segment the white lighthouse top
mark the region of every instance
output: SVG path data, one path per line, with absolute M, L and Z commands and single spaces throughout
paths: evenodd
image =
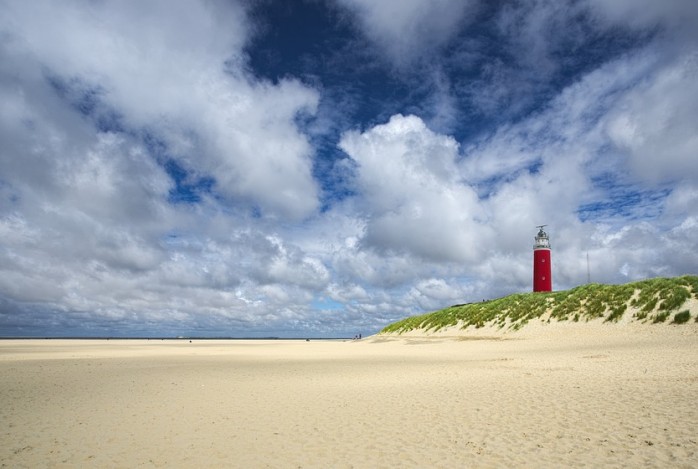
M 543 229 L 546 225 L 538 225 L 539 231 L 535 238 L 534 249 L 550 249 L 549 238 L 547 234 Z

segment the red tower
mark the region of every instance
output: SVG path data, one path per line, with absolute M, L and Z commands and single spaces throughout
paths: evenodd
M 552 291 L 551 256 L 551 250 L 548 235 L 543 229 L 545 225 L 540 225 L 538 233 L 535 238 L 534 251 L 533 280 L 533 292 L 545 292 Z

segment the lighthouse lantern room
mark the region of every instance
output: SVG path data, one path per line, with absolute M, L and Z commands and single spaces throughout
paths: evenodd
M 548 234 L 542 229 L 547 225 L 540 225 L 538 233 L 535 238 L 534 251 L 533 280 L 533 292 L 545 292 L 552 291 L 551 258 L 551 249 Z

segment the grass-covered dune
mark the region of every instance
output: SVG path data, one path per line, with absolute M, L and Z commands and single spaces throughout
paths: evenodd
M 460 328 L 492 326 L 504 330 L 518 330 L 529 321 L 538 318 L 547 321 L 588 321 L 598 319 L 608 322 L 617 322 L 621 319 L 649 323 L 661 323 L 668 322 L 680 324 L 690 321 L 698 322 L 698 314 L 695 310 L 698 303 L 698 276 L 684 276 L 672 278 L 657 278 L 620 285 L 587 284 L 565 291 L 514 294 L 498 299 L 476 303 L 456 305 L 437 311 L 404 319 L 385 327 L 379 334 L 400 333 L 419 330 L 429 333 L 445 328 L 456 327 Z

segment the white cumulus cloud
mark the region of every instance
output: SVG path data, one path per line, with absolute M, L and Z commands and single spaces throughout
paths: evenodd
M 458 155 L 458 145 L 452 138 L 434 133 L 416 116 L 395 115 L 385 124 L 377 126 L 363 133 L 347 132 L 341 140 L 339 145 L 358 165 L 356 182 L 368 217 L 363 243 L 383 251 L 407 252 L 428 259 L 437 260 L 466 260 L 476 255 L 479 230 L 476 221 L 481 214 L 475 192 L 460 181 L 456 159 Z

